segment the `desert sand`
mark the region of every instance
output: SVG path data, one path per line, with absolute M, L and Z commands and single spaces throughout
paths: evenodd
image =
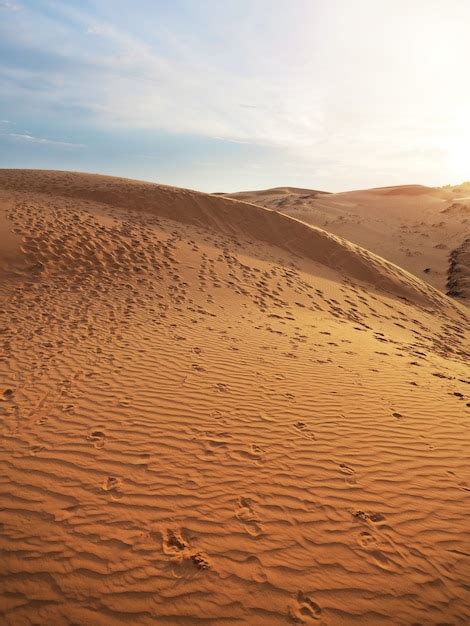
M 1 611 L 4 625 L 192 625 L 237 626 L 332 625 L 465 625 L 470 623 L 470 393 L 468 369 L 469 317 L 465 304 L 444 294 L 450 252 L 462 244 L 466 189 L 379 191 L 315 195 L 287 216 L 281 204 L 271 209 L 233 199 L 113 177 L 52 171 L 0 170 L 0 351 Z M 379 197 L 383 213 L 371 215 Z
M 470 304 L 470 183 L 461 185 L 434 188 L 418 185 L 407 185 L 338 193 L 324 193 L 320 191 L 287 187 L 259 191 L 234 193 L 226 196 L 263 206 L 290 215 L 347 239 L 389 260 L 421 278 L 438 289 Z

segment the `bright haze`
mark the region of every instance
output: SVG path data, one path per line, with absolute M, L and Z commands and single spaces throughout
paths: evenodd
M 286 185 L 335 191 L 407 183 L 432 185 L 455 184 L 469 178 L 470 136 L 468 61 L 470 57 L 470 3 L 466 0 L 416 0 L 412 3 L 401 0 L 295 0 L 199 0 L 76 1 L 2 0 L 0 4 L 0 167 L 82 170 L 156 181 L 207 191 L 232 191 Z

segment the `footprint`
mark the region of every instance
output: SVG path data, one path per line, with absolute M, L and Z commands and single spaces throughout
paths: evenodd
M 165 534 L 163 538 L 163 553 L 170 555 L 174 555 L 183 552 L 189 548 L 189 544 L 185 540 L 180 532 L 168 529 Z
M 251 555 L 246 559 L 245 563 L 250 566 L 250 579 L 257 583 L 263 583 L 267 582 L 268 578 L 267 574 L 264 569 L 259 559 L 255 555 Z
M 354 474 L 354 469 L 353 469 L 345 464 L 340 464 L 339 467 L 340 467 L 340 471 L 345 474 L 352 475 Z
M 258 458 L 263 457 L 264 455 L 264 450 L 260 446 L 256 444 L 252 444 L 251 446 L 251 450 L 252 454 Z
M 45 449 L 44 446 L 37 445 L 30 447 L 30 454 L 35 455 L 41 452 Z
M 379 513 L 368 513 L 360 510 L 353 512 L 353 517 L 361 521 L 365 522 L 369 521 L 375 524 L 385 521 L 385 516 Z
M 225 448 L 227 447 L 227 443 L 225 440 L 216 438 L 214 437 L 215 438 L 210 438 L 206 439 L 206 444 L 212 448 Z
M 320 606 L 307 595 L 299 591 L 295 600 L 289 605 L 289 616 L 292 622 L 299 624 L 310 624 L 320 620 L 322 611 Z
M 302 421 L 299 421 L 294 424 L 294 429 L 300 434 L 304 437 L 311 440 L 315 440 L 316 438 L 315 434 L 309 429 L 306 423 Z
M 104 482 L 102 486 L 103 491 L 110 492 L 113 499 L 119 499 L 122 497 L 122 493 L 120 492 L 120 488 L 122 484 L 121 478 L 113 477 L 108 477 Z
M 220 420 L 222 419 L 224 415 L 223 415 L 222 411 L 218 410 L 219 409 L 215 409 L 211 411 L 210 415 L 213 419 Z
M 254 511 L 251 499 L 244 497 L 240 497 L 238 501 L 238 508 L 236 515 L 240 522 L 244 525 L 245 529 L 251 536 L 256 537 L 260 536 L 263 532 L 263 528 L 259 518 Z
M 210 569 L 210 564 L 206 556 L 199 552 L 190 554 L 189 559 L 193 565 L 195 565 L 198 569 L 203 570 Z
M 373 550 L 370 552 L 373 561 L 379 568 L 383 570 L 390 571 L 392 565 L 388 558 L 386 557 L 384 553 L 379 550 Z
M 3 397 L 5 400 L 9 400 L 13 397 L 14 393 L 13 389 L 9 388 L 8 388 L 3 391 Z
M 204 367 L 198 364 L 194 363 L 193 362 L 192 366 L 191 366 L 194 371 L 200 372 L 204 372 L 206 371 Z
M 74 516 L 80 508 L 79 504 L 74 504 L 59 510 L 54 513 L 54 518 L 56 522 L 62 522 L 67 520 Z
M 119 479 L 115 477 L 108 477 L 104 483 L 102 488 L 106 491 L 111 491 L 115 489 L 119 486 Z
M 239 458 L 245 459 L 256 462 L 256 463 L 260 464 L 264 463 L 266 459 L 264 450 L 259 446 L 253 443 L 248 450 L 236 450 L 234 454 Z
M 374 535 L 367 531 L 364 531 L 359 534 L 358 539 L 358 543 L 361 547 L 366 548 L 370 548 L 375 547 L 377 543 L 375 538 Z
M 351 485 L 356 483 L 356 478 L 354 469 L 347 465 L 343 463 L 339 465 L 340 470 L 344 475 L 345 473 L 345 479 L 346 483 Z
M 95 430 L 97 431 L 92 431 L 88 437 L 88 440 L 92 441 L 95 448 L 102 448 L 105 444 L 105 434 L 101 431 Z
M 163 552 L 171 558 L 171 560 L 181 564 L 186 563 L 200 570 L 205 570 L 210 569 L 211 565 L 206 555 L 201 552 L 194 552 L 190 551 L 189 543 L 185 540 L 181 532 L 168 529 L 163 537 Z

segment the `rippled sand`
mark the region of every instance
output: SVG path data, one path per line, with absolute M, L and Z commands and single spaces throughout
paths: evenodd
M 470 623 L 470 504 L 468 345 L 468 310 L 416 277 L 360 247 L 279 213 L 233 200 L 129 180 L 72 173 L 0 170 L 0 353 L 1 609 L 5 625 L 264 625 L 449 625 Z

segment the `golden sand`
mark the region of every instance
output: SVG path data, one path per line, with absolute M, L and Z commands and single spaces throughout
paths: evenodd
M 469 460 L 468 309 L 414 274 L 411 263 L 403 269 L 366 249 L 343 239 L 337 222 L 317 228 L 271 210 L 230 199 L 129 180 L 76 173 L 4 170 L 0 172 L 0 342 L 1 611 L 4 625 L 146 625 L 281 626 L 288 624 L 345 626 L 469 624 L 470 620 L 470 475 Z

